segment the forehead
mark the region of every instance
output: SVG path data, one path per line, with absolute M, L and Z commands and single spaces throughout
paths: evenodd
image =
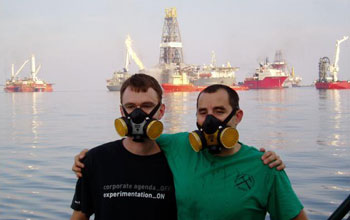
M 149 89 L 145 92 L 143 92 L 141 91 L 137 92 L 129 87 L 127 87 L 123 94 L 122 99 L 122 104 L 129 103 L 142 104 L 140 103 L 149 102 L 157 103 L 159 102 L 157 93 L 156 92 L 153 88 L 147 88 Z
M 213 93 L 202 93 L 198 99 L 198 108 L 212 108 L 218 106 L 230 107 L 229 101 L 229 97 L 226 91 L 222 89 L 219 89 L 219 90 Z

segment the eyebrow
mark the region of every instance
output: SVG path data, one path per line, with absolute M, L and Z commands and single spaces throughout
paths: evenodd
M 215 108 L 214 106 L 214 111 L 221 110 L 222 110 L 226 111 L 227 109 L 223 106 L 216 106 Z M 207 110 L 207 108 L 203 108 L 205 107 L 201 108 L 198 108 L 198 111 L 202 111 Z
M 140 104 L 140 106 L 145 104 L 150 105 L 148 104 L 157 105 L 155 103 L 151 102 L 144 102 Z M 130 102 L 128 102 L 123 105 L 135 105 L 137 104 Z
M 221 106 L 216 106 L 218 107 L 214 107 L 214 110 L 227 110 L 225 107 Z

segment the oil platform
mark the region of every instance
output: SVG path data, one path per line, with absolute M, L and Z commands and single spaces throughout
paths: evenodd
M 199 91 L 212 84 L 224 84 L 236 89 L 249 89 L 246 87 L 236 86 L 236 81 L 235 72 L 240 68 L 236 67 L 232 67 L 229 62 L 225 65 L 219 66 L 216 65 L 216 57 L 214 52 L 212 52 L 212 57 L 211 64 L 202 66 L 198 65 L 188 64 L 185 63 L 183 53 L 183 46 L 182 44 L 176 8 L 165 9 L 165 15 L 160 47 L 160 55 L 158 67 L 161 71 L 161 83 L 164 91 Z

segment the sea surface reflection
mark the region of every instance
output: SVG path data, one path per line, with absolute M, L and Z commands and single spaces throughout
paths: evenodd
M 71 170 L 74 155 L 84 148 L 90 148 L 118 138 L 113 126 L 114 119 L 120 117 L 119 108 L 119 92 L 101 91 L 67 91 L 48 93 L 0 93 L 0 219 L 68 219 L 71 213 L 70 204 L 76 179 Z M 350 193 L 350 113 L 350 91 L 342 90 L 317 90 L 313 88 L 290 88 L 281 90 L 259 90 L 239 91 L 240 105 L 244 112 L 244 118 L 238 127 L 241 141 L 246 144 L 273 150 L 280 154 L 287 166 L 286 170 L 296 191 L 304 205 L 310 219 L 326 219 Z M 165 126 L 165 132 L 171 133 L 196 130 L 196 101 L 198 93 L 165 93 L 163 102 L 166 106 L 166 113 L 162 120 Z

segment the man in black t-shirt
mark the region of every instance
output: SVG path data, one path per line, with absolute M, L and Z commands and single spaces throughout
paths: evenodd
M 95 219 L 176 219 L 176 206 L 172 174 L 164 155 L 154 140 L 161 133 L 162 125 L 159 121 L 164 114 L 165 106 L 161 103 L 162 95 L 162 89 L 154 78 L 144 74 L 135 74 L 124 82 L 121 89 L 121 112 L 124 117 L 116 120 L 116 128 L 119 132 L 123 132 L 128 136 L 123 139 L 101 145 L 90 150 L 84 159 L 85 166 L 82 171 L 83 175 L 77 182 L 75 193 L 71 206 L 74 210 L 71 219 L 89 219 L 90 215 L 95 214 Z

